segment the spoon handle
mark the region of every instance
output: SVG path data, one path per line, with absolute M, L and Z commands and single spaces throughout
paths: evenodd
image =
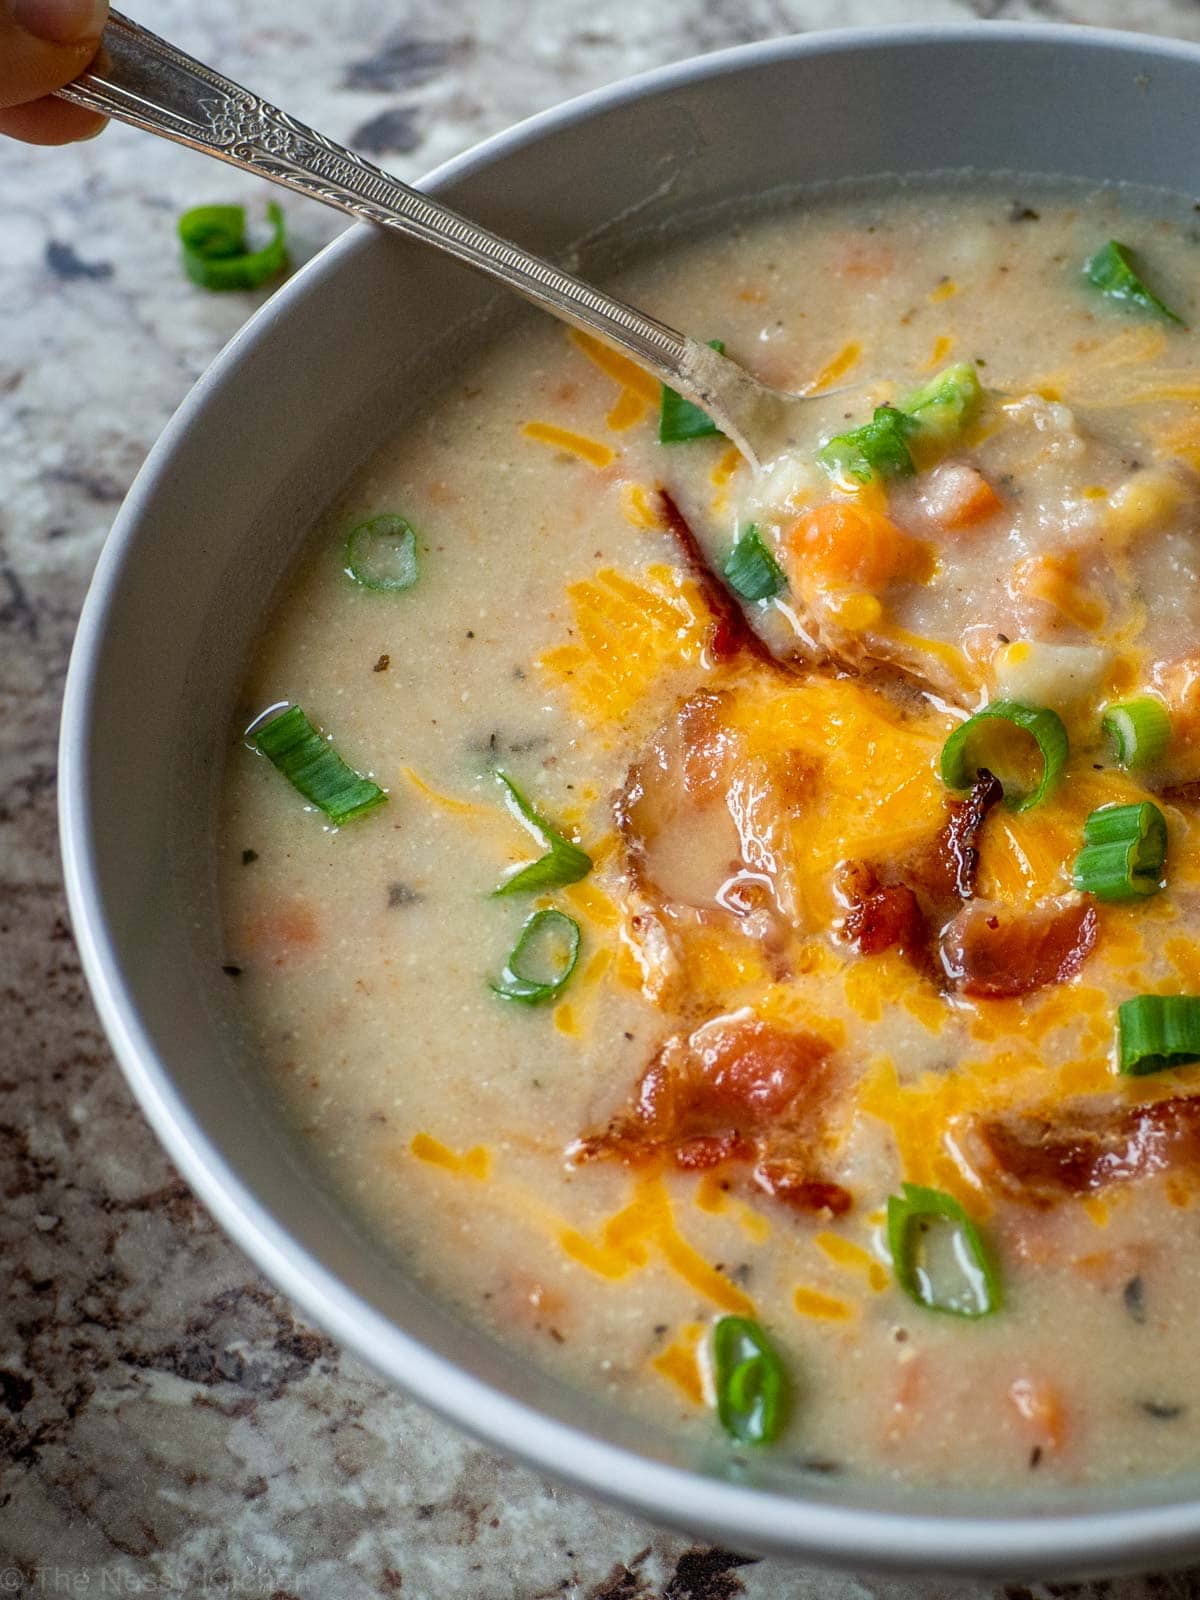
M 486 273 L 563 320 L 619 346 L 664 381 L 693 394 L 699 387 L 692 372 L 696 342 L 425 196 L 113 10 L 103 35 L 100 53 L 90 68 L 59 93 L 70 101 L 183 144 L 344 210 L 356 218 L 384 225 L 437 248 Z

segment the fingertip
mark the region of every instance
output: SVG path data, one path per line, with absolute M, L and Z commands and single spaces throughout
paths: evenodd
M 72 45 L 98 40 L 107 20 L 109 0 L 11 0 L 12 15 L 21 27 L 36 38 L 53 44 Z
M 27 104 L 0 110 L 0 134 L 35 145 L 57 146 L 93 139 L 107 127 L 107 118 L 54 96 L 46 96 Z

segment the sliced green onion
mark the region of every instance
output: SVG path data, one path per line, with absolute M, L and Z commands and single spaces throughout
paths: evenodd
M 380 591 L 400 591 L 412 586 L 418 575 L 416 535 L 408 522 L 398 515 L 385 514 L 370 519 L 354 527 L 347 540 L 345 570 L 348 576 L 369 589 Z
M 771 598 L 787 586 L 785 577 L 755 526 L 751 524 L 735 545 L 723 568 L 724 575 L 731 588 L 747 601 L 759 601 Z
M 980 734 L 986 732 L 988 722 L 1004 721 L 1030 735 L 1037 747 L 1041 760 L 1041 778 L 1030 791 L 1022 794 L 1005 781 L 1006 803 L 1012 810 L 1023 811 L 1039 805 L 1046 798 L 1066 761 L 1069 751 L 1068 736 L 1063 722 L 1053 710 L 1009 701 L 997 701 L 975 714 L 951 733 L 941 752 L 940 770 L 943 782 L 951 789 L 963 791 L 970 789 L 981 766 L 996 771 L 995 757 L 990 754 L 987 760 L 982 759 Z
M 888 1239 L 896 1281 L 913 1300 L 928 1309 L 971 1319 L 988 1315 L 998 1309 L 1003 1298 L 997 1269 L 980 1231 L 957 1200 L 944 1192 L 905 1183 L 902 1196 L 889 1196 L 887 1211 Z
M 1125 769 L 1138 769 L 1156 765 L 1165 754 L 1171 738 L 1170 713 L 1159 699 L 1145 697 L 1136 700 L 1107 706 L 1102 713 L 1101 729 L 1109 743 L 1115 762 Z
M 1200 996 L 1141 995 L 1121 1003 L 1118 1008 L 1118 1036 L 1119 1072 L 1124 1075 L 1140 1076 L 1200 1061 Z
M 254 289 L 286 269 L 288 265 L 283 211 L 274 201 L 267 202 L 266 215 L 272 229 L 272 238 L 261 248 L 253 252 L 247 248 L 244 207 L 234 205 L 199 206 L 183 214 L 177 223 L 185 272 L 194 283 L 211 290 Z
M 937 374 L 926 383 L 899 402 L 899 409 L 916 423 L 918 439 L 945 450 L 956 442 L 978 413 L 982 400 L 982 390 L 975 367 L 969 363 L 956 363 Z
M 1167 847 L 1167 826 L 1162 812 L 1151 801 L 1102 808 L 1089 814 L 1084 827 L 1085 846 L 1076 859 L 1073 872 L 1074 887 L 1103 901 L 1122 901 L 1148 897 L 1160 890 Z
M 505 999 L 529 1005 L 539 1004 L 559 993 L 571 976 L 577 963 L 581 939 L 580 926 L 574 919 L 555 909 L 548 908 L 535 911 L 525 922 L 500 978 L 489 985 L 494 993 Z
M 751 1319 L 725 1315 L 715 1323 L 712 1335 L 712 1352 L 719 1421 L 726 1432 L 739 1443 L 764 1444 L 776 1440 L 786 1421 L 788 1386 L 785 1368 L 760 1325 Z
M 1123 306 L 1132 306 L 1152 313 L 1173 322 L 1182 324 L 1182 319 L 1162 302 L 1147 286 L 1134 266 L 1130 247 L 1111 240 L 1084 263 L 1084 275 L 1090 283 L 1108 298 Z
M 544 890 L 569 884 L 580 880 L 592 869 L 592 860 L 581 848 L 563 836 L 538 814 L 514 783 L 505 773 L 497 769 L 494 774 L 506 790 L 506 803 L 513 814 L 537 836 L 546 847 L 546 854 L 535 861 L 519 868 L 492 892 L 496 896 Z
M 349 767 L 313 725 L 299 705 L 294 705 L 256 730 L 252 736 L 255 745 L 310 803 L 322 811 L 333 824 L 339 825 L 385 802 L 387 797 L 381 788 Z
M 706 412 L 668 386 L 663 384 L 661 392 L 659 430 L 659 442 L 664 443 L 684 442 L 699 438 L 718 435 L 720 431 Z M 708 340 L 709 347 L 721 354 L 725 353 L 724 341 Z
M 884 477 L 911 476 L 916 469 L 904 439 L 917 430 L 917 423 L 903 412 L 891 406 L 880 406 L 875 409 L 872 420 L 856 429 L 832 437 L 817 453 L 817 462 L 834 478 L 866 484 L 878 474 Z

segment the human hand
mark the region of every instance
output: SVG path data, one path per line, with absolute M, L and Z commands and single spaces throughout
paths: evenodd
M 91 137 L 104 127 L 104 117 L 52 96 L 52 92 L 82 72 L 94 58 L 108 11 L 108 0 L 0 0 L 0 133 L 35 144 L 57 145 Z

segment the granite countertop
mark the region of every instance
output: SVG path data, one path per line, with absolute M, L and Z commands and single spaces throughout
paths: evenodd
M 263 197 L 247 179 L 122 127 L 66 152 L 0 145 L 0 1029 L 0 1223 L 5 1277 L 0 1302 L 0 1594 L 215 1593 L 279 1600 L 345 1600 L 401 1594 L 414 1600 L 782 1600 L 786 1597 L 926 1596 L 986 1591 L 825 1575 L 701 1547 L 567 1492 L 484 1449 L 391 1390 L 298 1317 L 216 1229 L 162 1154 L 112 1061 L 85 990 L 63 903 L 54 816 L 57 710 L 72 632 L 90 572 L 116 509 L 150 445 L 197 376 L 249 313 L 255 297 L 197 292 L 174 269 L 173 219 L 203 200 Z M 142 18 L 190 51 L 241 76 L 296 113 L 410 178 L 521 116 L 639 69 L 750 39 L 846 23 L 999 17 L 1123 24 L 1200 40 L 1197 0 L 987 0 L 676 0 L 669 6 L 592 0 L 329 1 L 162 0 Z M 340 228 L 335 214 L 294 201 L 288 207 L 298 256 L 310 255 Z M 1197 1592 L 1183 1575 L 1117 1585 L 1125 1599 Z

